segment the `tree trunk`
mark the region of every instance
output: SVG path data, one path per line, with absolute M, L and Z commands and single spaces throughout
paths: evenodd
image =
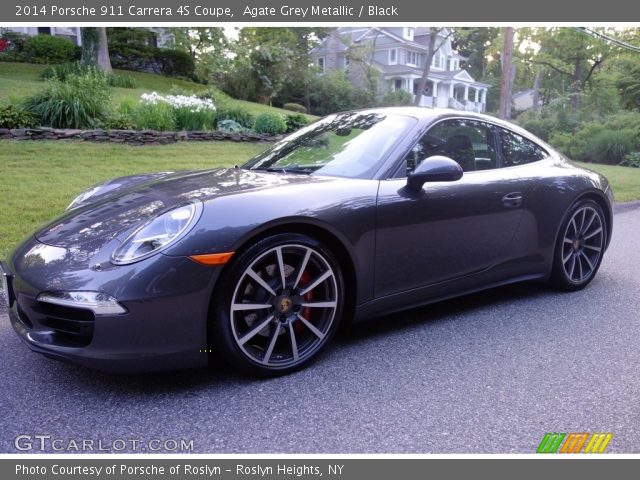
M 579 108 L 580 104 L 581 81 L 582 79 L 582 62 L 580 58 L 577 58 L 576 60 L 573 77 L 573 83 L 571 88 L 572 96 L 572 103 L 573 113 L 576 114 Z
M 112 73 L 112 69 L 109 56 L 106 29 L 105 27 L 85 27 L 81 29 L 82 35 L 82 43 L 81 64 L 85 65 L 96 66 L 107 73 Z
M 539 109 L 540 97 L 541 75 L 541 71 L 538 67 L 534 80 L 533 89 L 533 103 L 532 110 L 536 113 Z
M 513 45 L 514 31 L 513 27 L 506 27 L 504 34 L 504 45 L 502 57 L 502 69 L 500 97 L 499 117 L 503 119 L 509 119 L 511 115 L 511 70 L 513 51 Z
M 432 62 L 435 52 L 435 45 L 437 37 L 438 30 L 430 28 L 429 41 L 427 56 L 422 74 L 415 97 L 414 104 L 416 106 L 420 106 L 420 105 L 424 90 L 425 90 Z

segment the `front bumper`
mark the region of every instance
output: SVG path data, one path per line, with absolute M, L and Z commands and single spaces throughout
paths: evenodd
M 115 372 L 141 372 L 171 370 L 207 365 L 207 324 L 209 301 L 220 268 L 203 266 L 183 257 L 171 257 L 161 254 L 131 265 L 110 267 L 96 272 L 87 266 L 83 271 L 73 261 L 48 263 L 26 262 L 20 254 L 26 248 L 20 248 L 8 263 L 0 265 L 7 282 L 9 298 L 8 312 L 10 321 L 17 335 L 34 351 L 56 359 L 68 361 L 92 368 Z M 48 304 L 37 300 L 38 295 L 45 291 L 75 291 L 79 290 L 103 292 L 116 298 L 126 309 L 125 314 L 97 315 L 90 309 Z M 34 239 L 29 244 L 38 244 Z

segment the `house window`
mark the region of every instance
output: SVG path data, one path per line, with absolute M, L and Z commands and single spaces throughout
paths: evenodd
M 418 53 L 414 51 L 408 51 L 407 53 L 407 57 L 406 61 L 407 65 L 417 66 L 418 64 Z
M 325 71 L 325 57 L 318 57 L 316 60 L 316 64 L 319 69 L 323 72 Z
M 405 27 L 403 30 L 403 35 L 405 39 L 412 41 L 414 40 L 414 28 L 409 27 Z
M 404 80 L 402 79 L 395 79 L 394 84 L 394 88 L 397 92 L 398 91 L 403 89 Z
M 397 64 L 397 49 L 394 48 L 389 50 L 389 63 L 390 65 L 395 64 Z

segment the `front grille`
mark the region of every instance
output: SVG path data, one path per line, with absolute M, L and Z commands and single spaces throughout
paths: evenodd
M 56 345 L 72 347 L 83 347 L 89 345 L 93 337 L 95 320 L 94 314 L 90 310 L 52 304 L 30 300 L 26 302 L 21 299 L 18 303 L 18 311 L 21 320 L 29 329 L 52 332 L 51 343 Z

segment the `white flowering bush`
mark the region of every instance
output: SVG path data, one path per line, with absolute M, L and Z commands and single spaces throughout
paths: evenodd
M 141 107 L 155 110 L 158 105 L 168 105 L 172 110 L 176 128 L 180 130 L 210 130 L 214 128 L 216 123 L 216 108 L 212 100 L 207 98 L 199 98 L 194 95 L 189 96 L 183 95 L 161 95 L 156 92 L 146 93 L 141 95 Z

